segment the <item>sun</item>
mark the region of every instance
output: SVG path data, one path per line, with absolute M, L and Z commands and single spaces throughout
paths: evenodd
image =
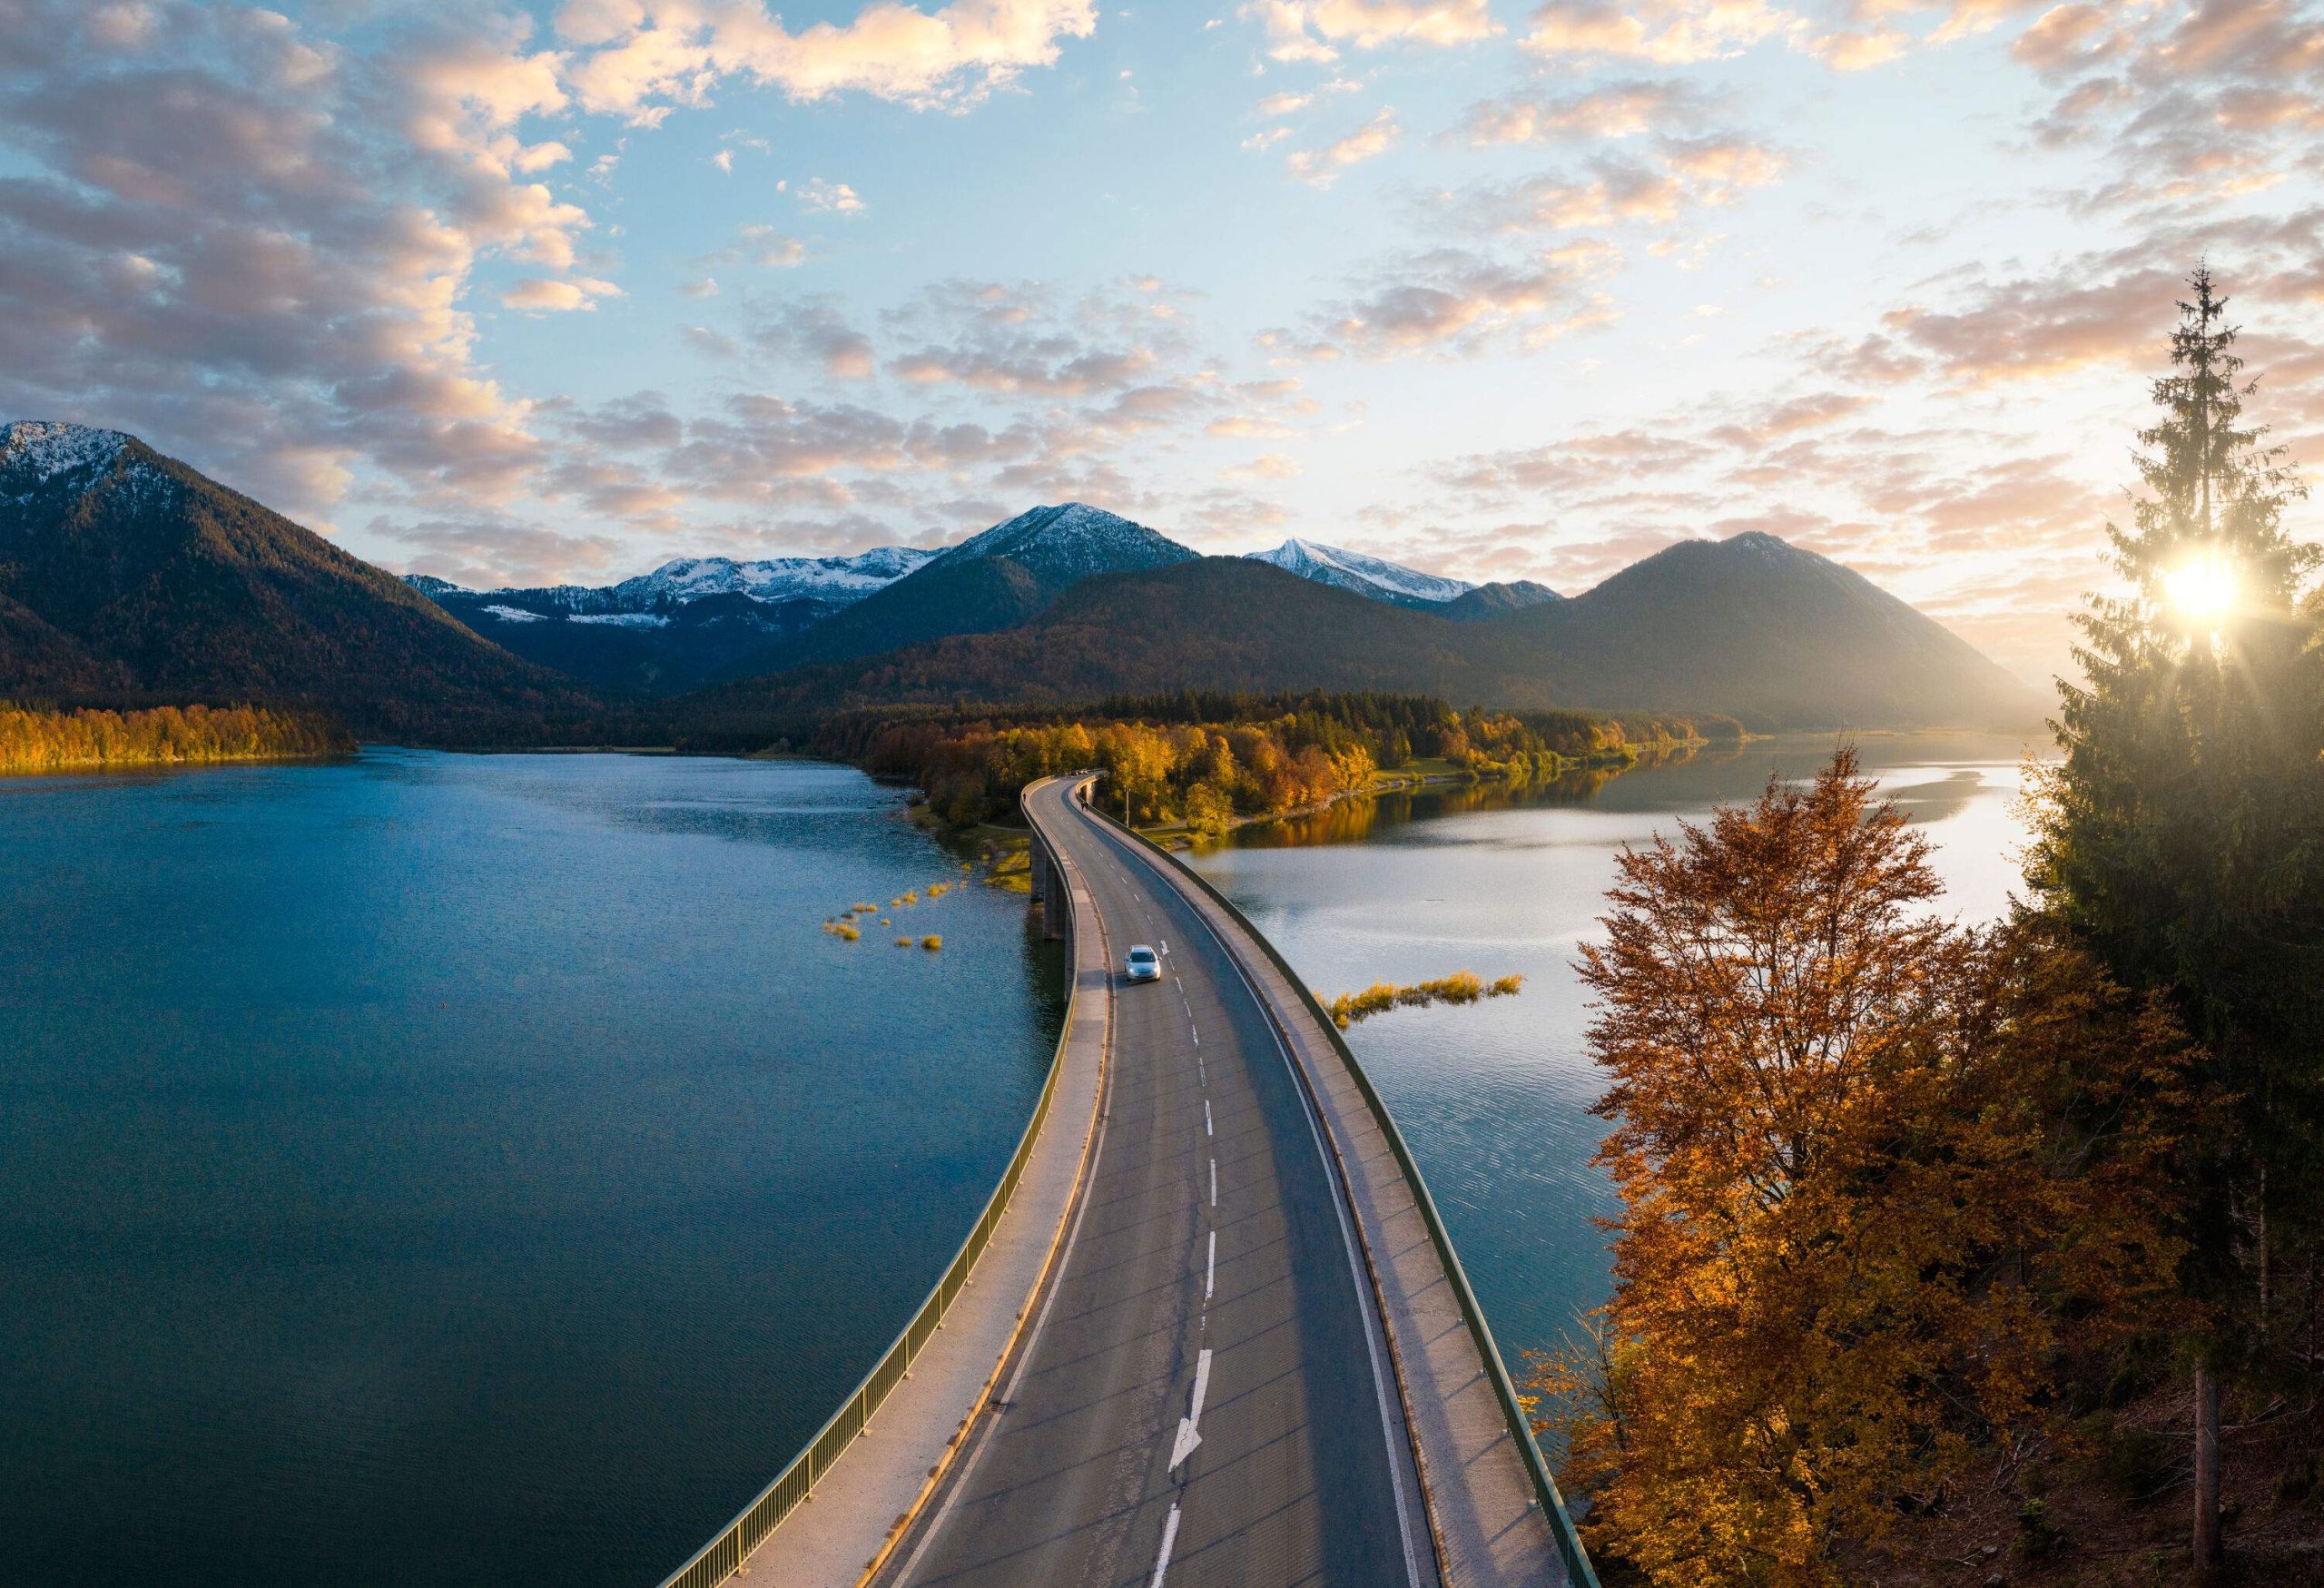
M 2232 609 L 2238 586 L 2233 565 L 2217 550 L 2208 550 L 2193 556 L 2163 576 L 2163 590 L 2171 606 L 2192 624 L 2213 626 Z

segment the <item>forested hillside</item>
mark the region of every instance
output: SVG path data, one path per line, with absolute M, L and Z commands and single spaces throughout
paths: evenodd
M 551 737 L 596 707 L 571 680 L 522 661 L 478 637 L 399 580 L 261 506 L 123 434 L 58 425 L 15 423 L 0 431 L 0 695 L 70 703 L 123 705 L 257 702 L 326 709 L 362 736 L 447 740 Z

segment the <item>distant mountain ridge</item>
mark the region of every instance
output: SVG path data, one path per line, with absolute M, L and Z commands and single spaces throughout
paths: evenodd
M 2021 683 L 1935 622 L 1846 568 L 1772 537 L 1746 535 L 1727 542 L 1683 541 L 1579 597 L 1515 607 L 1463 622 L 1443 614 L 1368 598 L 1246 558 L 1218 558 L 1083 582 L 1032 619 L 994 633 L 966 635 L 765 679 L 738 681 L 677 703 L 681 725 L 716 743 L 748 735 L 750 723 L 794 723 L 841 708 L 966 701 L 1060 703 L 1190 688 L 1261 691 L 1309 688 L 1418 692 L 1467 704 L 1531 709 L 1557 706 L 1733 715 L 1756 731 L 2025 726 L 2040 720 L 2040 701 Z
M 313 706 L 334 713 L 359 735 L 449 738 L 494 735 L 594 711 L 595 704 L 566 677 L 530 665 L 482 639 L 399 580 L 123 433 L 49 421 L 15 421 L 0 429 L 0 696 L 113 704 L 262 703 Z
M 1731 714 L 1754 729 L 2019 725 L 2039 717 L 2033 693 L 1943 626 L 1846 567 L 1767 534 L 1679 542 L 1569 599 L 1526 582 L 1463 587 L 1446 600 L 1417 596 L 1459 585 L 1302 541 L 1298 572 L 1265 558 L 1205 557 L 1144 526 L 1083 503 L 1035 508 L 938 554 L 891 549 L 855 558 L 683 559 L 617 586 L 473 591 L 422 576 L 399 580 L 121 432 L 25 420 L 0 428 L 0 698 L 115 704 L 228 702 L 310 705 L 336 713 L 361 735 L 434 742 L 532 741 L 602 731 L 716 730 L 730 739 L 847 706 L 922 702 L 1061 702 L 1181 689 L 1370 688 L 1430 693 L 1464 704 Z M 714 686 L 665 707 L 609 708 L 585 686 L 622 695 Z M 1327 564 L 1356 587 L 1314 576 Z
M 791 557 L 743 563 L 718 557 L 677 559 L 636 577 L 602 587 L 570 586 L 474 591 L 422 574 L 407 581 L 495 643 L 599 687 L 631 694 L 669 694 L 722 676 L 763 674 L 881 651 L 955 633 L 988 631 L 1028 619 L 1070 586 L 1095 575 L 1168 566 L 1200 555 L 1142 525 L 1085 503 L 1038 507 L 940 551 L 884 547 L 850 557 Z M 712 623 L 694 609 L 713 597 L 724 600 Z

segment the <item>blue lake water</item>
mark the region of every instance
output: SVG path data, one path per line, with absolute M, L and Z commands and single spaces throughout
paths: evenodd
M 971 884 L 908 912 L 911 930 L 942 933 L 940 954 L 822 933 L 826 914 L 961 875 L 957 856 L 899 818 L 900 796 L 848 770 L 811 764 L 605 755 L 476 757 L 378 751 L 342 765 L 225 768 L 151 776 L 0 781 L 0 1583 L 27 1585 L 531 1584 L 641 1588 L 671 1569 L 789 1458 L 910 1313 L 973 1218 L 1027 1118 L 1057 1033 L 1056 952 L 1027 936 L 1022 900 Z
M 1384 981 L 1413 981 L 1467 968 L 1488 979 L 1516 972 L 1528 979 L 1520 995 L 1465 1008 L 1398 1010 L 1355 1025 L 1348 1036 L 1407 1138 L 1513 1372 L 1521 1351 L 1555 1343 L 1609 1289 L 1605 1235 L 1590 1221 L 1617 1210 L 1609 1182 L 1589 1161 L 1607 1127 L 1587 1111 L 1603 1086 L 1585 1054 L 1586 996 L 1571 968 L 1580 943 L 1594 935 L 1619 850 L 1758 794 L 1770 774 L 1808 776 L 1833 753 L 1829 738 L 1768 741 L 1532 792 L 1452 790 L 1347 803 L 1313 817 L 1243 829 L 1229 843 L 1187 857 L 1258 924 L 1323 997 Z M 1936 908 L 1964 921 L 2000 916 L 2019 877 L 2021 762 L 2028 742 L 1985 735 L 1868 736 L 1858 745 L 1862 763 L 1937 845 L 1933 860 L 1948 890 Z

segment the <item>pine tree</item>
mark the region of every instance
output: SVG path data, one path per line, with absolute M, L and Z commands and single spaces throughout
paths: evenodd
M 2236 1128 L 2216 1139 L 2201 1178 L 2193 1289 L 2213 1321 L 2193 1342 L 2197 1565 L 2220 1559 L 2218 1435 L 2220 1376 L 2268 1369 L 2277 1273 L 2288 1252 L 2313 1254 L 2318 1235 L 2324 924 L 2324 626 L 2309 582 L 2324 552 L 2287 534 L 2283 514 L 2305 492 L 2261 428 L 2244 423 L 2235 337 L 2208 268 L 2196 271 L 2170 348 L 2174 372 L 2152 382 L 2161 420 L 2142 433 L 2132 529 L 2108 525 L 2113 567 L 2129 593 L 2089 598 L 2075 654 L 2084 682 L 2060 682 L 2062 763 L 2046 780 L 2028 878 L 2040 902 L 2128 985 L 2171 990 L 2205 1049 L 2212 1082 L 2237 1097 Z

